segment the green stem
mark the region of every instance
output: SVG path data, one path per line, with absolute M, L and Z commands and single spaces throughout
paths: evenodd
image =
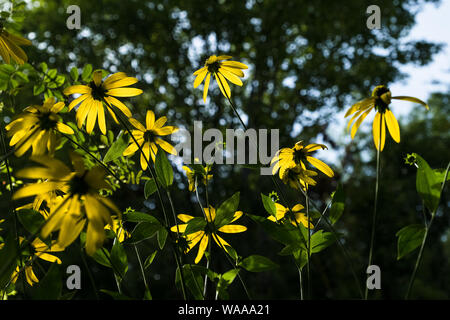
M 139 264 L 141 275 L 143 279 L 144 284 L 147 291 L 150 292 L 150 291 L 146 278 L 143 266 L 139 252 L 136 244 L 133 245 L 136 255 L 137 259 Z
M 93 288 L 96 299 L 96 300 L 100 300 L 100 299 L 98 295 L 97 288 L 95 282 L 95 281 L 85 258 L 85 254 L 82 248 L 80 248 L 80 255 L 85 268 L 88 274 L 89 279 Z
M 113 112 L 122 125 L 126 130 L 140 151 L 144 159 L 147 164 L 147 168 L 155 182 L 157 188 L 157 192 L 161 205 L 167 228 L 169 225 L 167 214 L 165 210 L 164 204 L 162 200 L 160 189 L 156 179 L 156 175 L 152 171 L 150 163 L 146 156 L 141 147 L 132 133 L 130 129 L 121 116 L 109 103 L 109 102 L 103 99 L 108 108 Z M 185 281 L 182 266 L 181 257 L 180 257 L 173 241 L 171 241 L 173 245 L 173 251 L 177 265 L 180 271 L 181 282 L 182 292 L 184 300 L 188 299 L 187 298 L 185 287 Z M 178 224 L 175 216 L 175 224 L 179 225 Z M 179 240 L 179 236 L 177 233 L 178 238 Z M 171 202 L 171 199 L 168 200 Z
M 378 144 L 376 160 L 377 161 L 376 166 L 376 181 L 375 188 L 374 207 L 372 221 L 371 237 L 369 255 L 368 264 L 368 268 L 371 264 L 372 266 L 373 251 L 375 236 L 377 216 L 377 208 L 379 188 L 380 165 L 380 157 L 381 137 L 382 127 L 382 123 L 380 120 L 380 136 L 378 140 Z M 366 284 L 365 288 L 365 292 L 364 299 L 367 300 L 368 298 L 368 288 Z
M 91 156 L 91 158 L 99 164 L 110 174 L 117 180 L 120 182 L 118 183 L 122 183 L 122 182 L 118 176 L 110 169 L 108 165 L 107 165 L 102 161 L 100 160 L 92 153 L 86 148 L 77 142 L 68 135 L 60 132 L 61 135 L 80 148 L 84 150 L 87 154 Z
M 307 229 L 308 231 L 308 244 L 307 246 L 308 250 L 307 254 L 308 258 L 307 263 L 307 281 L 308 299 L 311 299 L 311 285 L 310 268 L 311 248 L 311 234 L 310 225 L 309 204 L 309 198 L 307 193 L 307 189 L 306 188 L 305 193 L 306 210 L 308 225 Z
M 328 207 L 328 204 L 324 210 L 323 210 L 319 219 L 320 222 L 323 218 L 323 220 L 327 226 L 333 234 L 339 246 L 343 252 L 344 253 L 344 257 L 349 265 L 355 281 L 355 283 L 359 291 L 361 298 L 365 298 L 364 297 L 360 284 L 358 277 L 355 272 L 353 264 L 352 259 L 346 248 L 339 237 L 338 233 L 337 232 L 331 223 L 325 215 L 325 214 Z M 312 201 L 310 203 L 314 209 L 320 212 L 320 211 L 317 205 Z M 305 196 L 306 198 L 306 194 L 304 190 L 299 186 L 300 190 Z M 318 225 L 319 221 L 317 224 Z
M 427 225 L 425 220 L 426 227 L 424 236 L 421 245 L 417 259 L 409 283 L 407 291 L 405 296 L 405 300 L 409 299 L 410 294 L 415 280 L 417 271 L 421 261 L 424 248 L 428 235 L 431 226 L 436 214 L 437 208 L 432 212 L 430 221 Z M 447 179 L 450 168 L 450 162 L 449 162 L 446 169 L 443 181 L 441 185 L 440 194 L 441 195 L 444 189 Z

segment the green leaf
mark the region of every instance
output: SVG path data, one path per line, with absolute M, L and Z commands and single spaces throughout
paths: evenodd
M 234 261 L 238 261 L 239 257 L 237 253 L 234 248 L 233 248 L 230 246 L 225 245 L 226 252 Z
M 40 67 L 43 72 L 46 73 L 48 70 L 48 66 L 45 62 L 41 62 L 43 63 L 40 63 Z
M 31 288 L 31 295 L 33 300 L 56 300 L 60 297 L 63 283 L 59 265 L 53 262 L 50 267 L 44 278 L 40 280 L 38 284 L 37 284 Z
M 293 254 L 295 260 L 300 270 L 307 264 L 308 260 L 307 250 L 305 249 L 306 250 L 300 249 L 302 250 L 295 251 Z
M 416 178 L 416 187 L 417 191 L 421 197 L 425 204 L 425 205 L 431 213 L 435 212 L 438 206 L 440 198 L 440 189 L 439 178 L 424 159 L 417 154 L 415 154 L 418 167 Z
M 330 210 L 329 218 L 332 225 L 336 223 L 340 218 L 341 217 L 344 210 L 345 202 L 345 194 L 343 189 L 341 185 L 339 183 L 337 187 L 337 188 L 332 197 L 332 204 Z
M 238 208 L 240 197 L 240 192 L 236 192 L 236 193 L 222 203 L 219 207 L 216 212 L 216 216 L 214 221 L 214 225 L 215 225 L 217 229 L 221 227 L 230 223 L 233 218 L 235 213 Z
M 434 169 L 433 171 L 436 177 L 438 187 L 441 188 L 441 186 L 445 178 L 446 182 L 449 181 L 450 181 L 450 173 L 447 173 L 447 177 L 446 174 L 446 170 L 442 169 Z
M 275 240 L 285 245 L 293 245 L 295 246 L 300 244 L 304 246 L 304 240 L 300 235 L 297 228 L 290 224 L 284 223 L 286 224 L 278 224 L 271 221 L 264 217 L 248 214 L 250 218 L 260 224 L 269 235 Z M 299 225 L 302 227 L 302 224 Z
M 77 81 L 79 77 L 79 73 L 77 68 L 75 67 L 74 67 L 70 70 L 70 74 L 73 80 L 73 81 Z
M 203 230 L 206 226 L 207 223 L 203 217 L 196 217 L 192 219 L 187 223 L 186 231 L 185 229 L 184 235 L 192 234 L 192 233 Z
M 311 237 L 311 253 L 317 253 L 323 250 L 335 242 L 336 239 L 332 232 L 323 232 L 323 230 L 319 230 L 319 231 L 314 233 Z
M 82 74 L 82 79 L 84 82 L 88 82 L 90 81 L 90 77 L 93 69 L 91 64 L 86 64 L 83 69 Z
M 124 134 L 120 133 L 116 140 L 117 141 L 114 141 L 104 157 L 103 162 L 107 163 L 108 162 L 112 161 L 122 156 L 123 152 L 124 152 L 128 145 L 128 141 L 127 140 L 124 136 Z
M 151 195 L 156 192 L 157 188 L 156 182 L 154 179 L 150 178 L 150 179 L 146 181 L 144 188 L 144 194 L 146 200 L 150 195 Z
M 239 266 L 240 266 L 248 271 L 253 272 L 260 272 L 267 271 L 275 269 L 279 267 L 276 263 L 273 262 L 269 259 L 263 256 L 257 255 L 252 255 L 240 261 Z
M 420 246 L 423 240 L 425 233 L 426 228 L 422 225 L 417 224 L 413 224 L 405 227 L 398 231 L 395 235 L 398 237 L 398 241 L 397 245 L 398 249 L 397 260 L 399 260 L 409 253 L 413 251 Z
M 159 229 L 157 233 L 157 239 L 159 247 L 162 250 L 164 248 L 168 234 L 167 230 L 163 227 Z
M 144 296 L 143 300 L 152 300 L 152 296 L 150 291 L 149 288 L 146 288 L 145 293 L 144 291 Z
M 3 290 L 10 281 L 11 275 L 16 268 L 17 264 L 16 257 L 17 259 L 17 247 L 15 239 L 13 233 L 10 233 L 4 244 L 3 248 L 0 251 L 0 290 Z
M 45 221 L 44 217 L 38 212 L 31 209 L 23 209 L 19 211 L 18 210 L 17 216 L 19 220 L 26 230 L 32 234 L 37 234 L 37 233 Z
M 196 300 L 204 300 L 202 293 L 203 289 L 203 278 L 206 274 L 210 280 L 213 281 L 218 278 L 220 278 L 218 274 L 202 266 L 194 265 L 183 265 L 182 268 L 186 286 Z M 181 277 L 179 267 L 176 271 L 175 283 L 177 287 L 181 290 Z
M 269 214 L 275 217 L 276 217 L 276 207 L 274 202 L 271 197 L 265 195 L 261 193 L 262 202 L 265 209 Z
M 240 270 L 238 269 L 231 269 L 220 276 L 217 285 L 216 289 L 218 293 L 218 297 L 223 300 L 225 300 L 229 298 L 228 293 L 226 290 L 233 281 L 234 281 Z
M 126 273 L 128 269 L 128 262 L 126 253 L 124 248 L 120 242 L 116 240 L 111 250 L 111 260 L 113 268 L 114 271 L 120 273 L 118 274 L 122 279 Z
M 136 211 L 132 212 L 130 212 L 124 215 L 125 220 L 129 222 L 142 222 L 159 223 L 158 219 L 151 215 L 150 214 Z
M 53 80 L 55 80 L 57 75 L 57 70 L 55 69 L 50 69 L 47 74 L 47 78 L 45 79 L 49 79 L 49 78 Z
M 152 263 L 155 257 L 156 257 L 157 251 L 155 251 L 147 257 L 144 263 L 144 269 L 147 269 Z
M 166 154 L 163 150 L 158 148 L 155 161 L 155 169 L 157 177 L 159 181 L 163 186 L 164 188 L 168 188 L 173 182 L 173 169 L 170 163 L 167 158 Z
M 293 254 L 300 250 L 303 248 L 299 245 L 300 244 L 288 244 L 290 245 L 286 245 L 278 254 L 282 256 L 295 255 Z M 304 246 L 302 247 L 304 248 L 305 248 Z
M 112 267 L 110 261 L 110 254 L 106 249 L 102 248 L 101 248 L 97 250 L 92 257 L 96 262 L 102 265 L 110 268 Z
M 150 238 L 154 236 L 161 227 L 161 225 L 158 221 L 157 223 L 151 222 L 140 222 L 131 233 L 131 237 L 124 241 L 124 243 L 128 244 L 132 244 L 137 243 Z

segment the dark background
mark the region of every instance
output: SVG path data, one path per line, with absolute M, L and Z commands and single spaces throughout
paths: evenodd
M 343 184 L 346 195 L 345 213 L 335 227 L 342 233 L 360 279 L 364 285 L 370 235 L 375 179 L 375 151 L 369 130 L 359 132 L 350 144 L 339 143 L 346 127 L 336 134 L 329 134 L 328 126 L 337 121 L 337 114 L 368 94 L 378 84 L 391 84 L 404 78 L 398 67 L 405 64 L 426 65 L 441 48 L 439 44 L 423 41 L 407 42 L 403 40 L 415 23 L 415 16 L 425 2 L 437 1 L 279 1 L 275 0 L 255 1 L 150 1 L 138 0 L 116 1 L 33 1 L 35 7 L 27 8 L 20 32 L 34 42 L 26 51 L 32 63 L 44 62 L 61 73 L 68 73 L 73 66 L 81 68 L 88 63 L 111 72 L 122 71 L 139 79 L 138 87 L 144 90 L 144 95 L 127 100 L 135 117 L 142 120 L 147 109 L 154 110 L 157 116 L 167 115 L 169 124 L 192 129 L 193 121 L 203 121 L 209 128 L 240 128 L 239 123 L 215 84 L 211 85 L 206 105 L 202 100 L 202 86 L 193 89 L 194 73 L 210 54 L 227 54 L 248 65 L 243 87 L 232 86 L 232 96 L 241 114 L 246 115 L 249 128 L 279 128 L 281 147 L 292 146 L 298 139 L 310 142 L 321 141 L 341 155 L 331 165 L 336 174 L 331 180 L 320 174 L 317 186 L 311 189 L 311 198 L 323 208 L 339 182 Z M 382 290 L 370 294 L 372 298 L 403 299 L 418 251 L 397 262 L 395 232 L 408 224 L 421 223 L 422 205 L 415 188 L 416 168 L 404 164 L 406 153 L 416 152 L 426 159 L 432 168 L 444 168 L 450 158 L 449 107 L 450 92 L 434 93 L 427 101 L 431 109 L 428 113 L 419 105 L 400 123 L 402 143 L 396 144 L 388 137 L 381 161 L 382 172 L 374 261 L 382 270 Z M 297 271 L 290 258 L 277 255 L 282 246 L 270 239 L 257 224 L 245 217 L 240 220 L 250 228 L 245 234 L 224 236 L 241 255 L 261 254 L 280 264 L 279 270 L 262 273 L 243 273 L 243 277 L 253 297 L 259 299 L 295 299 L 299 297 Z M 431 230 L 411 297 L 425 299 L 448 299 L 450 286 L 448 192 L 443 195 L 437 218 Z M 211 202 L 217 206 L 236 191 L 241 191 L 240 209 L 247 213 L 266 215 L 259 196 L 275 190 L 271 179 L 241 166 L 214 166 L 214 179 L 209 191 Z M 312 297 L 318 299 L 356 299 L 360 296 L 340 247 L 334 245 L 312 258 Z M 175 264 L 168 248 L 159 254 L 147 273 L 154 299 L 181 299 L 174 285 Z M 187 178 L 181 171 L 172 192 L 177 212 L 195 215 L 201 215 L 192 193 L 187 192 Z M 138 186 L 116 192 L 113 199 L 122 210 L 128 207 L 159 215 L 158 206 L 151 210 L 143 204 L 143 182 Z M 132 298 L 143 297 L 143 286 L 135 259 L 134 250 L 127 250 L 130 264 L 126 285 Z M 116 290 L 112 271 L 88 259 L 98 289 Z M 382 12 L 382 29 L 370 31 L 366 26 L 366 8 L 373 3 L 379 5 Z M 82 30 L 68 30 L 66 8 L 72 4 L 80 5 Z M 43 97 L 35 97 L 30 90 L 14 98 L 18 111 L 32 102 L 38 104 Z M 219 273 L 231 268 L 222 253 L 214 247 L 212 268 Z M 78 244 L 74 244 L 63 256 L 63 266 L 80 263 Z M 74 296 L 79 299 L 95 299 L 88 277 L 83 272 L 83 289 Z M 144 256 L 157 248 L 156 238 L 138 245 Z M 230 288 L 230 296 L 237 299 L 246 297 L 237 279 Z M 284 188 L 292 204 L 305 201 L 297 193 Z M 7 207 L 8 195 L 3 189 L 2 208 Z M 292 86 L 283 85 L 284 79 L 291 79 Z M 375 53 L 374 48 L 382 48 L 386 54 Z M 292 130 L 295 124 L 301 128 L 299 133 Z M 326 161 L 326 151 L 320 157 Z M 110 126 L 115 133 L 120 129 Z

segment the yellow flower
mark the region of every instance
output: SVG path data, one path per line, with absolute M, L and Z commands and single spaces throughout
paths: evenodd
M 0 250 L 4 247 L 5 243 L 1 242 L 3 243 L 0 243 Z M 5 220 L 6 219 L 0 219 L 0 224 L 2 224 Z M 0 232 L 1 231 L 4 229 L 0 228 Z M 1 236 L 0 238 L 0 242 L 2 240 Z
M 298 189 L 298 182 L 306 190 L 308 185 L 314 185 L 317 183 L 310 177 L 317 175 L 316 171 L 308 170 L 305 163 L 309 163 L 325 174 L 329 177 L 333 177 L 335 172 L 326 164 L 320 160 L 309 155 L 313 152 L 319 149 L 327 149 L 326 145 L 313 143 L 306 146 L 303 145 L 303 141 L 298 141 L 293 148 L 283 148 L 279 150 L 271 161 L 271 165 L 273 165 L 272 174 L 275 175 L 279 170 L 279 177 L 284 183 L 289 185 L 293 188 Z
M 105 226 L 105 229 L 113 231 L 116 235 L 119 242 L 123 242 L 126 239 L 130 237 L 130 233 L 123 228 L 122 218 L 121 220 L 119 217 L 113 216 L 112 219 L 112 225 L 109 224 Z
M 58 196 L 56 191 L 51 191 L 39 194 L 34 198 L 33 202 L 27 204 L 16 208 L 17 211 L 24 209 L 31 209 L 37 212 L 38 212 L 46 219 L 48 218 L 50 210 L 49 206 L 54 202 L 56 197 Z
M 14 60 L 19 64 L 24 64 L 27 60 L 27 56 L 23 50 L 18 45 L 31 45 L 31 42 L 27 39 L 12 34 L 5 30 L 2 23 L 0 21 L 0 54 L 3 59 L 5 63 L 10 63 L 10 57 Z
M 429 109 L 428 105 L 420 99 L 407 96 L 401 96 L 391 97 L 391 92 L 385 85 L 379 85 L 373 91 L 371 97 L 358 102 L 348 109 L 345 115 L 347 117 L 353 114 L 347 126 L 347 132 L 351 127 L 351 137 L 353 139 L 360 125 L 367 115 L 375 108 L 376 112 L 373 123 L 373 136 L 375 147 L 381 151 L 383 150 L 385 143 L 386 129 L 386 125 L 391 136 L 395 142 L 400 143 L 400 130 L 397 120 L 389 107 L 392 99 L 403 100 L 421 104 L 422 105 Z
M 317 172 L 310 170 L 304 169 L 300 166 L 291 164 L 291 166 L 285 167 L 283 171 L 280 170 L 280 178 L 283 182 L 283 183 L 288 185 L 292 188 L 299 189 L 299 184 L 303 190 L 307 190 L 309 185 L 316 186 L 316 181 L 310 177 L 317 176 Z
M 105 173 L 104 168 L 96 167 L 86 170 L 82 157 L 75 153 L 71 153 L 72 164 L 75 170 L 71 171 L 65 164 L 58 160 L 47 156 L 34 157 L 30 158 L 43 166 L 22 169 L 17 172 L 18 177 L 33 179 L 44 179 L 44 182 L 26 185 L 20 189 L 13 195 L 13 199 L 35 196 L 45 192 L 56 191 L 64 196 L 56 197 L 50 207 L 50 214 L 41 231 L 41 235 L 45 239 L 53 232 L 59 230 L 58 245 L 62 247 L 67 247 L 76 239 L 87 222 L 86 252 L 91 255 L 102 246 L 105 236 L 104 226 L 112 223 L 110 209 L 120 215 L 120 212 L 111 200 L 100 195 L 98 190 L 110 188 L 104 179 Z
M 203 97 L 204 103 L 206 101 L 211 75 L 213 74 L 223 95 L 228 98 L 231 98 L 231 92 L 227 80 L 237 85 L 242 86 L 243 84 L 239 77 L 244 77 L 244 74 L 241 69 L 245 69 L 249 68 L 245 64 L 235 61 L 222 61 L 233 58 L 230 56 L 222 55 L 218 56 L 212 55 L 206 61 L 205 66 L 194 72 L 195 77 L 194 84 L 194 88 L 197 88 L 203 81 L 206 78 L 204 86 Z
M 112 74 L 103 81 L 101 69 L 93 72 L 93 79 L 88 85 L 74 85 L 69 87 L 64 90 L 64 95 L 81 94 L 81 96 L 73 100 L 69 105 L 69 111 L 79 104 L 76 115 L 77 123 L 79 129 L 86 121 L 86 132 L 90 134 L 92 131 L 98 117 L 98 125 L 102 133 L 106 135 L 106 128 L 104 104 L 105 102 L 111 106 L 115 106 L 124 114 L 128 117 L 131 117 L 131 112 L 126 105 L 116 98 L 119 97 L 131 97 L 143 94 L 141 89 L 126 87 L 136 83 L 138 80 L 132 77 L 127 77 L 125 73 L 121 72 Z M 113 111 L 105 104 L 106 108 L 115 122 L 119 123 Z
M 301 211 L 305 207 L 300 204 L 296 204 L 291 210 L 295 217 L 296 222 L 292 220 L 290 221 L 295 227 L 297 224 L 301 224 L 305 227 L 308 228 L 308 220 L 306 215 L 302 212 Z M 274 222 L 280 222 L 285 216 L 289 209 L 278 203 L 275 203 L 276 211 L 276 217 L 272 216 L 272 215 L 268 217 L 268 219 Z M 309 228 L 313 230 L 314 226 L 311 222 L 310 218 Z
M 60 252 L 64 250 L 64 248 L 58 245 L 54 240 L 50 246 L 49 246 L 42 241 L 38 238 L 34 238 L 36 239 L 31 243 L 31 247 L 32 255 L 36 257 L 49 262 L 61 264 L 61 260 L 57 257 L 48 253 Z M 31 287 L 34 283 L 38 283 L 39 281 L 33 271 L 32 265 L 33 257 L 28 257 L 24 263 L 23 267 L 25 271 L 26 280 Z M 12 283 L 15 283 L 17 281 L 20 271 L 20 266 L 17 266 L 15 271 L 12 273 L 11 278 Z M 24 241 L 24 237 L 20 237 L 20 244 Z
M 132 134 L 139 145 L 139 147 L 134 141 L 132 137 L 130 137 L 129 144 L 123 153 L 123 156 L 128 156 L 134 154 L 140 147 L 142 151 L 140 159 L 141 166 L 143 170 L 147 170 L 147 162 L 151 158 L 154 162 L 158 149 L 158 145 L 165 151 L 174 155 L 178 155 L 175 149 L 171 144 L 160 138 L 162 136 L 170 135 L 178 130 L 178 128 L 174 126 L 164 126 L 167 120 L 165 116 L 158 118 L 155 122 L 155 115 L 152 110 L 148 110 L 146 116 L 146 127 L 134 118 L 128 118 L 129 122 L 137 129 L 132 131 Z
M 42 155 L 48 150 L 49 154 L 53 154 L 57 145 L 59 133 L 70 134 L 75 133 L 70 127 L 61 122 L 61 117 L 57 114 L 65 107 L 63 102 L 56 103 L 55 99 L 52 97 L 46 100 L 42 106 L 36 105 L 25 108 L 23 113 L 19 115 L 17 119 L 8 124 L 6 128 L 9 137 L 11 137 L 10 146 L 15 146 L 16 150 L 15 152 L 16 156 L 20 157 L 32 146 L 32 156 Z
M 211 236 L 220 248 L 224 248 L 227 252 L 226 246 L 231 246 L 217 234 L 217 230 L 224 233 L 239 233 L 244 232 L 248 229 L 243 225 L 229 224 L 216 229 L 215 223 L 216 211 L 211 205 L 209 208 L 204 208 L 207 223 L 205 229 L 203 230 L 192 233 L 185 236 L 188 243 L 188 250 L 184 253 L 187 253 L 199 243 L 199 249 L 195 261 L 196 265 L 202 258 L 210 240 Z M 176 217 L 185 224 L 180 224 L 171 228 L 172 232 L 184 233 L 188 222 L 195 217 L 184 214 L 180 214 Z M 239 219 L 243 214 L 242 210 L 235 213 L 231 223 Z
M 201 182 L 205 185 L 207 185 L 207 181 L 208 181 L 212 179 L 212 175 L 207 173 L 211 172 L 211 167 L 208 165 L 204 167 L 200 165 L 195 167 L 197 168 L 191 169 L 191 168 L 187 166 L 183 166 L 182 169 L 185 170 L 188 179 L 189 185 L 189 191 L 194 192 L 196 191 L 195 183 L 199 184 Z

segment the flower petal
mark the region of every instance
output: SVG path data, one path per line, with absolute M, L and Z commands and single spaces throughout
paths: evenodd
M 391 136 L 395 142 L 399 143 L 400 141 L 400 130 L 399 125 L 397 120 L 393 114 L 392 111 L 388 110 L 387 109 L 385 114 L 387 127 Z

